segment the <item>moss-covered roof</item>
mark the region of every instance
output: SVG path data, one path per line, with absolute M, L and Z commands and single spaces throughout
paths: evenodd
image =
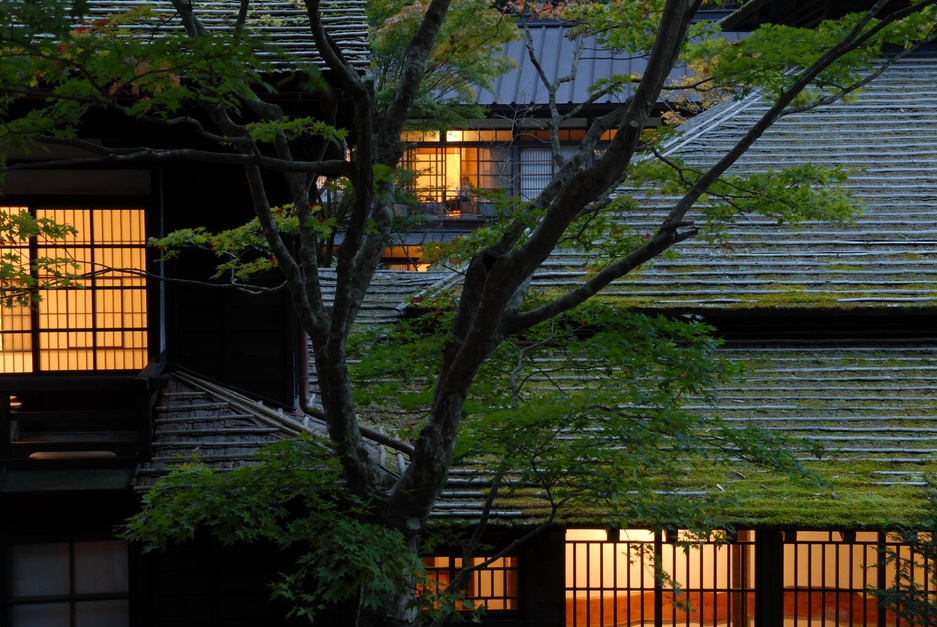
M 796 438 L 794 453 L 824 481 L 794 480 L 740 461 L 730 467 L 687 464 L 678 485 L 666 487 L 692 498 L 706 493 L 729 497 L 737 501 L 722 513 L 741 526 L 817 528 L 890 528 L 922 519 L 925 503 L 922 484 L 937 472 L 937 346 L 827 346 L 726 347 L 721 354 L 742 365 L 743 375 L 734 383 L 718 389 L 712 402 L 688 402 L 688 408 L 742 427 L 752 424 Z M 276 412 L 221 387 L 178 373 L 157 407 L 152 459 L 137 472 L 136 487 L 144 490 L 176 463 L 198 459 L 219 469 L 248 461 L 262 446 L 304 430 L 325 433 L 320 421 Z M 433 513 L 437 520 L 464 523 L 477 520 L 491 481 L 484 466 L 468 465 L 453 467 L 447 488 Z M 507 478 L 516 490 L 502 493 L 491 512 L 495 525 L 526 526 L 546 515 L 547 505 L 534 489 Z M 604 512 L 578 508 L 562 512 L 561 522 L 579 525 L 599 524 Z M 392 472 L 408 462 L 398 451 L 374 445 Z M 632 520 L 636 526 L 648 521 Z
M 764 347 L 723 349 L 724 355 L 743 365 L 744 375 L 736 384 L 718 390 L 713 404 L 689 405 L 692 409 L 743 426 L 750 423 L 801 440 L 795 454 L 824 481 L 820 484 L 809 480 L 794 480 L 740 461 L 730 467 L 686 466 L 682 485 L 672 489 L 688 494 L 717 493 L 738 500 L 723 513 L 739 525 L 812 528 L 888 528 L 921 520 L 925 503 L 922 485 L 937 469 L 937 348 L 895 346 L 827 347 Z M 455 468 L 436 515 L 447 519 L 477 517 L 487 481 L 482 468 Z M 526 524 L 546 514 L 546 504 L 532 488 L 523 488 L 497 501 L 494 514 L 501 524 Z M 597 524 L 603 513 L 578 510 L 565 513 L 563 521 L 578 524 Z M 814 447 L 823 453 L 817 459 Z
M 780 119 L 748 152 L 731 171 L 740 174 L 774 170 L 805 162 L 854 169 L 846 184 L 860 212 L 851 226 L 812 221 L 795 228 L 757 215 L 742 218 L 718 245 L 697 238 L 680 244 L 677 258 L 662 260 L 610 286 L 605 292 L 629 306 L 658 308 L 813 309 L 872 307 L 919 307 L 937 303 L 937 60 L 923 57 L 900 60 L 851 100 Z M 668 153 L 698 167 L 711 163 L 725 153 L 768 107 L 757 95 L 744 100 L 723 103 L 688 123 Z M 554 253 L 537 275 L 533 286 L 546 292 L 555 292 L 576 284 L 587 272 L 587 259 L 570 250 Z M 640 232 L 652 231 L 676 199 L 671 196 L 641 194 L 640 210 L 622 218 Z
M 310 31 L 304 9 L 300 4 L 279 0 L 252 0 L 246 24 L 247 31 L 268 38 L 273 44 L 269 54 L 275 66 L 286 70 L 310 63 L 323 64 Z M 327 0 L 322 3 L 323 25 L 331 36 L 341 47 L 345 59 L 353 66 L 362 71 L 368 67 L 369 54 L 365 0 Z M 176 14 L 169 0 L 88 0 L 88 11 L 92 20 L 145 7 L 152 7 L 164 17 Z M 202 0 L 195 7 L 195 14 L 208 29 L 233 29 L 239 10 L 239 4 L 221 0 Z
M 721 309 L 876 310 L 911 309 L 926 312 L 937 300 L 937 58 L 900 61 L 854 100 L 783 119 L 739 164 L 739 170 L 756 171 L 802 161 L 861 168 L 847 183 L 864 206 L 852 227 L 812 222 L 796 229 L 756 218 L 742 219 L 721 248 L 699 241 L 684 242 L 678 259 L 666 259 L 613 286 L 608 293 L 623 305 L 673 309 Z M 687 467 L 680 490 L 689 497 L 716 489 L 738 500 L 725 513 L 740 525 L 815 528 L 884 528 L 921 520 L 924 504 L 923 483 L 937 468 L 937 349 L 929 339 L 914 344 L 863 345 L 860 332 L 852 344 L 734 346 L 723 349 L 726 356 L 744 365 L 745 379 L 717 391 L 715 404 L 700 404 L 693 409 L 742 426 L 751 423 L 798 438 L 823 452 L 816 460 L 805 445 L 799 453 L 824 484 L 786 479 L 741 463 L 716 474 L 715 468 Z M 727 147 L 764 107 L 756 98 L 720 106 L 689 124 L 674 150 L 690 163 L 704 164 Z M 362 321 L 378 323 L 396 320 L 409 296 L 445 279 L 446 274 L 380 273 L 361 312 Z M 453 468 L 447 489 L 434 512 L 437 519 L 464 522 L 477 519 L 490 480 L 482 466 Z M 528 486 L 497 500 L 493 515 L 498 524 L 525 525 L 545 515 L 544 504 Z M 535 290 L 559 290 L 574 284 L 586 272 L 584 258 L 570 251 L 553 255 L 534 281 Z M 651 226 L 671 199 L 652 196 L 634 224 Z M 562 519 L 571 524 L 598 524 L 602 513 L 576 509 Z M 868 328 L 890 323 L 881 315 L 868 318 Z M 406 462 L 394 452 L 386 457 L 390 466 Z

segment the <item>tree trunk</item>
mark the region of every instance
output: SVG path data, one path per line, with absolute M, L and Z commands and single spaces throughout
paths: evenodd
M 374 608 L 360 607 L 357 614 L 355 627 L 413 627 L 416 623 L 416 612 L 414 611 L 415 591 L 413 593 L 397 595 L 389 598 L 386 606 Z
M 412 627 L 416 625 L 418 616 L 417 606 L 417 582 L 407 575 L 407 581 L 396 594 L 388 594 L 381 606 L 372 608 L 359 605 L 356 615 L 355 627 Z M 408 536 L 407 547 L 408 552 L 415 558 L 419 558 L 419 549 L 420 543 L 418 534 L 404 534 Z

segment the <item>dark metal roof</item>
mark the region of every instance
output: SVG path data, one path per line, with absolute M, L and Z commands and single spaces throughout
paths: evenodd
M 583 50 L 575 79 L 561 86 L 557 93 L 557 104 L 569 106 L 584 102 L 591 96 L 591 87 L 600 81 L 623 75 L 640 76 L 646 69 L 647 59 L 643 56 L 611 51 L 600 46 L 594 34 L 586 34 L 582 38 L 569 39 L 570 26 L 564 23 L 545 21 L 526 25 L 539 61 L 550 80 L 570 74 L 577 49 L 582 44 Z M 544 106 L 548 104 L 548 95 L 528 54 L 525 40 L 508 43 L 503 51 L 503 56 L 513 61 L 516 67 L 495 80 L 491 90 L 479 88 L 476 92 L 476 104 L 484 105 L 527 106 Z M 621 93 L 607 95 L 597 100 L 595 105 L 615 105 L 631 96 L 632 90 L 626 87 Z M 671 73 L 670 80 L 677 83 L 687 75 L 686 67 L 678 67 Z M 726 37 L 735 40 L 743 35 L 736 33 L 725 33 Z

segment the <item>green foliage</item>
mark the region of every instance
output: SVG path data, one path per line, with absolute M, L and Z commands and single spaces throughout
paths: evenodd
M 5 2 L 0 15 L 1 44 L 4 61 L 0 66 L 0 145 L 24 151 L 35 150 L 31 139 L 40 134 L 57 138 L 76 138 L 81 125 L 92 111 L 105 109 L 133 118 L 165 119 L 188 112 L 193 107 L 215 107 L 237 112 L 245 100 L 270 87 L 264 82 L 275 45 L 250 30 L 221 30 L 208 37 L 190 38 L 183 29 L 150 6 L 140 6 L 90 22 L 77 11 L 86 4 L 54 0 L 39 2 Z M 294 135 L 313 134 L 335 140 L 344 134 L 307 118 L 287 119 L 278 130 Z M 10 109 L 22 97 L 31 97 L 34 105 L 24 112 Z M 260 124 L 256 129 L 259 138 L 266 141 L 273 129 Z M 308 79 L 314 80 L 314 70 L 307 70 Z
M 271 121 L 255 122 L 245 125 L 254 139 L 259 142 L 272 144 L 279 135 L 288 140 L 311 136 L 320 137 L 331 143 L 342 146 L 348 135 L 348 131 L 344 129 L 339 129 L 320 120 L 309 117 L 303 117 L 280 121 Z
M 778 93 L 792 84 L 800 70 L 810 66 L 835 45 L 844 39 L 859 23 L 862 13 L 851 13 L 839 19 L 825 21 L 815 28 L 807 29 L 771 24 L 762 25 L 748 37 L 733 42 L 717 37 L 698 38 L 684 48 L 683 58 L 706 68 L 711 79 L 710 87 L 735 92 L 740 98 L 756 88 L 765 89 L 769 95 Z M 880 55 L 883 45 L 908 46 L 930 33 L 937 17 L 934 7 L 929 7 L 907 19 L 898 21 L 869 39 L 867 43 L 823 71 L 809 91 L 803 93 L 795 104 L 801 106 L 838 92 L 845 86 L 856 83 Z M 879 23 L 873 19 L 862 32 L 867 32 Z
M 502 472 L 516 473 L 520 485 L 535 485 L 541 498 L 574 511 L 594 511 L 610 520 L 643 520 L 663 526 L 678 523 L 707 529 L 714 511 L 724 506 L 723 494 L 712 485 L 683 481 L 685 468 L 743 458 L 797 475 L 803 470 L 784 450 L 787 443 L 754 429 L 738 430 L 683 407 L 692 398 L 694 404 L 706 403 L 712 388 L 738 372 L 714 352 L 718 344 L 701 323 L 691 319 L 673 320 L 623 313 L 616 308 L 595 304 L 542 328 L 522 341 L 503 345 L 480 378 L 485 390 L 500 390 L 501 402 L 493 409 L 467 419 L 460 452 L 464 460 L 488 460 Z M 709 490 L 709 497 L 694 500 L 685 498 L 684 489 Z M 480 405 L 499 402 L 492 397 Z
M 431 400 L 432 388 L 425 383 L 439 366 L 444 337 L 440 331 L 451 318 L 451 310 L 433 309 L 429 315 L 404 320 L 390 328 L 355 334 L 349 338 L 348 351 L 356 361 L 351 370 L 352 379 L 355 383 L 355 400 L 363 409 L 371 406 L 382 407 L 388 404 L 397 404 L 406 411 L 418 414 Z M 413 422 L 408 416 L 406 424 L 412 426 Z M 415 304 L 420 305 L 424 299 L 420 298 Z
M 185 250 L 208 250 L 219 259 L 213 279 L 226 276 L 236 280 L 245 280 L 273 269 L 278 265 L 260 226 L 256 218 L 242 226 L 211 234 L 203 227 L 180 229 L 172 232 L 161 238 L 151 238 L 148 243 L 163 253 L 164 260 L 174 259 Z M 291 204 L 271 210 L 275 225 L 279 232 L 285 235 L 296 235 L 299 231 L 299 220 Z M 336 221 L 335 217 L 326 217 L 322 206 L 312 208 L 310 220 L 306 227 L 313 229 L 323 241 L 334 232 Z
M 37 218 L 25 209 L 12 209 L 0 211 L 0 232 L 4 244 L 9 245 L 0 256 L 0 306 L 31 305 L 39 300 L 38 290 L 81 286 L 81 265 L 68 255 L 64 245 L 59 249 L 61 256 L 37 256 L 30 261 L 23 248 L 18 249 L 11 246 L 26 247 L 33 238 L 45 243 L 60 242 L 78 231 L 72 226 L 59 224 L 48 218 Z
M 769 217 L 781 224 L 797 225 L 809 221 L 828 221 L 836 223 L 849 223 L 857 211 L 857 202 L 845 184 L 852 171 L 841 167 L 825 167 L 814 164 L 799 164 L 780 170 L 768 170 L 742 176 L 729 174 L 718 179 L 700 199 L 700 211 L 704 220 L 703 235 L 711 239 L 719 239 L 738 217 L 753 214 Z M 688 166 L 678 159 L 668 158 L 664 160 L 646 159 L 634 165 L 631 180 L 634 187 L 641 187 L 648 197 L 681 195 L 693 186 L 705 172 Z M 636 209 L 639 195 L 635 194 L 634 198 L 624 202 L 631 202 Z
M 514 23 L 484 0 L 453 0 L 436 42 L 411 117 L 435 128 L 445 128 L 471 117 L 483 117 L 483 112 L 473 107 L 466 108 L 464 103 L 471 103 L 477 86 L 490 87 L 491 82 L 510 68 L 510 62 L 501 55 L 503 45 L 519 36 Z M 404 68 L 403 54 L 424 15 L 429 3 L 422 0 L 381 0 L 368 3 L 368 17 L 370 29 L 371 73 L 379 106 L 382 110 L 393 96 Z
M 294 570 L 283 574 L 272 584 L 274 597 L 291 602 L 294 614 L 311 617 L 322 609 L 348 600 L 376 608 L 387 595 L 411 586 L 422 573 L 422 564 L 407 551 L 401 534 L 368 520 L 369 504 L 336 489 L 342 474 L 331 448 L 311 438 L 274 443 L 260 452 L 253 463 L 220 472 L 196 463 L 184 464 L 159 481 L 144 497 L 142 511 L 127 521 L 122 537 L 140 543 L 145 550 L 164 550 L 170 545 L 192 541 L 202 529 L 226 545 L 241 542 L 266 542 L 297 556 Z
M 868 589 L 887 610 L 894 613 L 902 623 L 930 627 L 937 625 L 937 551 L 937 489 L 932 483 L 927 489 L 928 506 L 927 515 L 922 523 L 912 528 L 903 528 L 892 534 L 891 540 L 901 539 L 903 545 L 886 544 L 881 551 L 880 567 L 884 567 L 890 576 L 884 589 L 875 587 Z
M 572 35 L 582 32 L 595 32 L 599 38 L 600 43 L 612 50 L 628 54 L 646 54 L 653 46 L 654 40 L 659 30 L 661 13 L 665 3 L 664 0 L 641 0 L 632 2 L 610 3 L 602 3 L 581 1 L 557 4 L 560 16 L 579 25 Z
M 721 473 L 708 470 L 687 478 L 687 468 L 714 468 L 724 464 L 738 464 L 739 457 L 801 478 L 810 475 L 786 450 L 805 446 L 771 435 L 753 427 L 738 429 L 683 406 L 705 404 L 715 386 L 738 375 L 737 367 L 719 357 L 709 328 L 694 319 L 673 320 L 626 313 L 612 306 L 593 304 L 502 344 L 480 372 L 467 403 L 456 457 L 461 464 L 478 468 L 479 477 L 510 477 L 502 491 L 524 500 L 531 511 L 588 517 L 591 523 L 639 520 L 664 526 L 680 523 L 702 529 L 715 527 L 717 512 L 725 512 L 734 495 L 715 488 Z M 403 437 L 418 429 L 433 397 L 426 384 L 438 367 L 440 339 L 429 319 L 414 319 L 352 346 L 358 357 L 352 373 L 365 412 Z M 687 500 L 685 490 L 709 492 L 706 496 Z
M 826 221 L 838 223 L 849 223 L 857 210 L 857 204 L 848 189 L 844 187 L 849 171 L 842 168 L 827 168 L 811 164 L 804 164 L 777 171 L 770 170 L 745 176 L 725 176 L 708 189 L 708 198 L 712 203 L 702 209 L 711 237 L 721 234 L 734 217 L 747 214 L 759 214 L 776 220 L 780 224 L 796 225 L 808 221 Z

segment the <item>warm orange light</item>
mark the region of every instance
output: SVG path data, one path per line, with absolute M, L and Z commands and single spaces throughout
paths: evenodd
M 61 263 L 34 275 L 40 283 L 49 282 L 54 289 L 38 289 L 33 294 L 39 301 L 33 306 L 18 305 L 0 310 L 0 373 L 44 371 L 101 370 L 136 370 L 145 366 L 147 358 L 147 332 L 144 211 L 139 209 L 38 209 L 35 217 L 75 226 L 79 232 L 62 240 L 52 241 L 37 238 L 34 243 L 34 257 L 62 259 Z M 20 254 L 26 260 L 31 255 L 28 241 L 0 247 L 0 255 Z M 76 285 L 60 287 L 61 275 L 80 275 Z M 20 208 L 9 207 L 0 210 L 9 213 Z

